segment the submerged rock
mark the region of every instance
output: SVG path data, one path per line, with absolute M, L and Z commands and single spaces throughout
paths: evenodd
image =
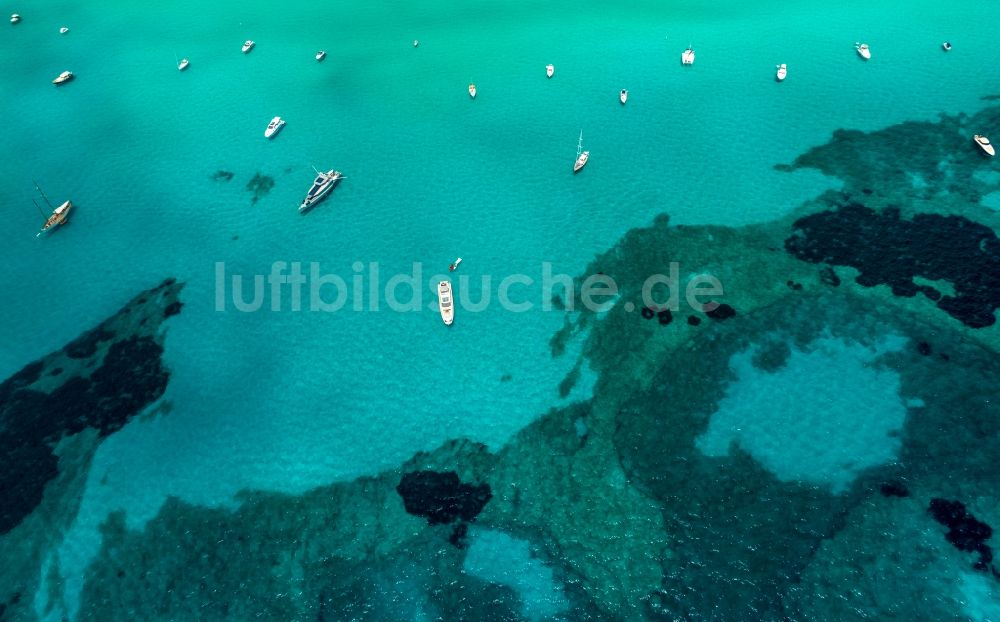
M 396 490 L 403 500 L 406 511 L 410 514 L 425 517 L 430 525 L 451 523 L 459 519 L 472 522 L 492 497 L 489 485 L 484 483 L 478 486 L 462 483 L 456 472 L 417 471 L 404 474 Z
M 1000 306 L 1000 241 L 991 228 L 959 216 L 942 216 L 935 214 L 918 214 L 911 220 L 902 220 L 898 209 L 888 209 L 878 212 L 859 203 L 847 202 L 835 210 L 805 216 L 795 222 L 793 235 L 786 239 L 785 250 L 803 261 L 851 266 L 860 271 L 855 281 L 862 286 L 888 285 L 896 296 L 913 297 L 919 290 L 936 302 L 939 308 L 969 327 L 982 329 L 995 323 L 994 311 Z M 934 288 L 917 286 L 914 277 L 922 277 L 930 281 L 945 280 L 953 284 L 955 296 L 943 296 Z
M 93 428 L 100 439 L 118 430 L 143 409 L 162 395 L 170 377 L 162 361 L 162 336 L 158 329 L 168 309 L 179 309 L 177 298 L 182 286 L 171 279 L 136 298 L 104 323 L 84 333 L 61 350 L 28 365 L 0 385 L 0 455 L 4 456 L 0 482 L 0 535 L 9 532 L 34 510 L 42 500 L 46 485 L 60 474 L 54 447 L 65 437 Z
M 937 522 L 950 528 L 945 537 L 954 547 L 962 551 L 979 553 L 979 559 L 974 565 L 975 569 L 984 571 L 989 569 L 993 556 L 992 549 L 984 543 L 992 537 L 992 528 L 987 524 L 976 519 L 972 514 L 968 512 L 964 504 L 956 500 L 951 501 L 939 498 L 933 498 L 930 503 L 928 511 Z

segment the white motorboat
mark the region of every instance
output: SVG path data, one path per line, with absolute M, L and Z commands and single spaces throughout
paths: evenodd
M 181 71 L 185 70 L 190 64 L 189 60 L 185 58 L 180 60 L 178 64 L 178 70 Z
M 245 54 L 249 52 L 255 45 L 255 42 L 252 40 L 246 40 L 243 45 L 242 48 L 242 52 Z
M 589 151 L 583 150 L 582 143 L 582 129 L 580 135 L 578 143 L 577 156 L 573 168 L 573 172 L 576 173 L 586 165 L 589 159 Z
M 628 94 L 628 90 L 623 88 L 620 92 L 620 98 L 619 96 L 620 101 L 623 105 L 627 102 Z
M 69 28 L 64 26 L 59 29 L 59 33 L 61 34 L 65 34 L 69 32 Z
M 554 66 L 553 64 L 549 64 L 547 65 L 546 66 L 546 74 L 548 78 L 549 78 L 553 77 L 554 73 Z
M 64 71 L 51 82 L 57 86 L 73 79 L 75 75 L 70 71 Z
M 995 151 L 994 147 L 986 136 L 980 135 L 974 135 L 974 140 L 984 152 L 991 156 L 995 156 Z
M 787 72 L 787 65 L 783 63 L 777 66 L 776 77 L 777 81 L 782 81 L 786 78 Z
M 324 60 L 327 54 L 324 50 L 321 50 L 316 53 L 315 58 L 318 62 Z
M 454 301 L 451 283 L 446 280 L 441 280 L 438 285 L 438 298 L 440 315 L 445 325 L 452 325 L 454 320 Z
M 458 257 L 453 263 L 449 265 L 449 271 L 454 271 L 458 268 L 462 261 L 462 257 Z
M 419 45 L 419 40 L 413 40 L 413 47 L 418 47 Z
M 10 19 L 10 23 L 15 24 L 16 24 L 21 20 L 21 16 L 20 15 L 15 13 L 11 15 Z
M 695 51 L 690 47 L 684 51 L 681 56 L 681 61 L 683 65 L 692 65 L 695 61 Z
M 280 116 L 275 116 L 269 123 L 264 133 L 265 138 L 270 138 L 279 132 L 285 125 L 285 121 L 280 118 Z
M 855 43 L 857 52 L 863 59 L 868 60 L 871 58 L 871 54 L 869 46 L 867 43 Z
M 475 99 L 477 94 L 477 89 L 475 84 L 474 83 L 470 83 L 468 87 L 468 91 L 471 98 Z
M 299 213 L 304 213 L 327 196 L 330 192 L 344 176 L 338 171 L 330 170 L 325 173 L 318 171 L 313 183 L 305 198 L 302 202 L 299 208 Z

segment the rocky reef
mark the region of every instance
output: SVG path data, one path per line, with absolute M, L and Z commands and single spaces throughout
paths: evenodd
M 140 294 L 109 319 L 78 337 L 60 350 L 30 364 L 0 384 L 0 453 L 3 457 L 3 468 L 0 472 L 0 555 L 7 561 L 6 570 L 0 571 L 0 603 L 12 594 L 31 593 L 27 587 L 37 579 L 39 559 L 47 541 L 56 538 L 72 517 L 91 458 L 102 439 L 118 430 L 163 395 L 170 376 L 162 360 L 164 333 L 161 329 L 164 320 L 180 311 L 182 304 L 178 298 L 183 285 L 170 278 L 158 286 Z M 6 601 L 9 616 L 22 604 Z

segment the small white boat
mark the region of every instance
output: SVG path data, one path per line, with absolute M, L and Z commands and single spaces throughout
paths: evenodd
M 449 271 L 455 271 L 461 263 L 463 258 L 459 257 L 449 266 Z
M 993 146 L 987 137 L 982 135 L 974 135 L 974 141 L 979 145 L 982 150 L 990 156 L 995 156 L 995 150 Z
M 313 183 L 305 198 L 300 205 L 299 212 L 303 213 L 309 210 L 313 206 L 327 196 L 330 192 L 343 177 L 339 171 L 331 170 L 325 173 L 318 171 Z
M 554 73 L 554 66 L 553 64 L 549 64 L 547 65 L 546 66 L 546 74 L 548 78 L 549 78 L 553 77 Z
M 249 52 L 255 45 L 255 42 L 252 40 L 248 40 L 246 41 L 245 41 L 242 47 L 242 52 L 245 54 Z
M 783 63 L 777 66 L 776 77 L 777 81 L 782 81 L 786 78 L 787 72 L 787 65 Z
M 413 47 L 418 47 L 419 45 L 419 41 L 414 39 L 412 43 Z
M 21 16 L 20 15 L 15 13 L 11 15 L 10 19 L 10 23 L 12 24 L 16 24 L 21 20 Z
M 69 28 L 64 26 L 59 29 L 59 33 L 61 34 L 65 34 L 69 32 Z
M 276 115 L 269 123 L 264 133 L 265 138 L 270 138 L 280 131 L 284 126 L 286 122 Z
M 868 60 L 872 57 L 871 56 L 869 45 L 866 43 L 855 43 L 857 52 L 863 59 Z
M 180 60 L 178 64 L 178 70 L 181 71 L 185 70 L 189 65 L 190 63 L 188 59 L 185 58 Z
M 470 83 L 468 87 L 468 91 L 471 98 L 475 99 L 475 98 L 477 94 L 477 89 L 475 84 L 474 83 Z
M 573 168 L 573 172 L 576 173 L 586 165 L 589 159 L 589 151 L 583 150 L 582 143 L 582 129 L 580 135 L 578 143 L 577 156 Z
M 619 96 L 620 101 L 623 105 L 627 102 L 628 94 L 628 90 L 623 88 L 620 92 L 620 98 Z
M 950 51 L 952 48 L 952 44 L 951 46 L 950 42 L 945 41 L 944 43 L 943 41 L 942 47 L 944 51 Z
M 317 61 L 321 61 L 325 58 L 327 54 L 324 50 L 321 50 L 316 53 L 315 58 Z
M 59 85 L 64 83 L 74 78 L 74 74 L 70 71 L 64 71 L 51 82 L 54 84 Z
M 695 58 L 695 51 L 690 47 L 684 51 L 681 56 L 681 61 L 683 65 L 693 65 Z
M 452 325 L 454 320 L 454 302 L 451 282 L 443 280 L 438 283 L 438 298 L 440 315 L 445 325 Z

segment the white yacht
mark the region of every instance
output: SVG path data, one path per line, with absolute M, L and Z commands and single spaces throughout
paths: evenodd
M 987 137 L 982 135 L 974 135 L 974 140 L 984 152 L 991 156 L 995 156 L 995 150 L 993 146 Z
M 777 81 L 782 81 L 786 78 L 787 72 L 787 65 L 783 63 L 777 66 L 776 77 Z
M 275 116 L 269 123 L 264 133 L 265 138 L 270 138 L 279 132 L 285 125 L 285 121 L 280 118 L 280 116 Z
M 623 88 L 620 92 L 620 96 L 619 97 L 620 101 L 623 105 L 627 102 L 628 94 L 628 90 Z
M 69 32 L 69 28 L 64 26 L 59 29 L 59 33 L 61 34 L 65 34 Z
M 325 173 L 318 171 L 311 187 L 299 208 L 299 213 L 304 213 L 327 196 L 343 176 L 339 171 L 330 170 Z
M 693 65 L 695 58 L 695 51 L 690 47 L 683 52 L 681 57 L 681 61 L 683 65 Z
M 242 48 L 242 52 L 245 54 L 249 52 L 255 45 L 255 42 L 252 40 L 246 40 L 243 45 Z
M 10 23 L 12 24 L 16 24 L 21 20 L 21 16 L 20 15 L 15 13 L 11 15 L 10 19 Z
M 190 64 L 189 59 L 185 58 L 180 60 L 178 64 L 178 70 L 181 71 L 185 70 L 189 65 Z
M 74 78 L 74 74 L 70 71 L 64 71 L 52 81 L 53 84 L 58 85 L 62 84 Z
M 950 51 L 952 48 L 952 44 L 949 42 L 945 41 L 944 43 L 943 41 L 942 47 L 944 51 Z
M 547 65 L 546 66 L 546 74 L 548 78 L 549 78 L 553 77 L 554 73 L 554 66 L 553 64 L 549 64 Z
M 412 44 L 414 48 L 419 46 L 419 40 L 413 40 Z
M 452 325 L 454 320 L 454 301 L 451 283 L 446 280 L 441 280 L 438 285 L 438 294 L 439 310 L 443 321 L 445 325 Z
M 449 265 L 449 271 L 454 271 L 458 268 L 462 261 L 462 257 L 458 257 L 454 262 Z
M 475 99 L 475 98 L 477 94 L 477 89 L 475 84 L 474 83 L 470 83 L 468 87 L 468 91 L 471 98 Z
M 321 50 L 316 53 L 315 58 L 318 62 L 324 60 L 327 54 L 324 50 Z
M 869 45 L 866 43 L 855 43 L 857 52 L 863 59 L 868 60 L 872 57 L 871 56 Z
M 580 135 L 578 143 L 577 156 L 573 168 L 573 172 L 576 173 L 586 165 L 589 159 L 589 151 L 583 150 L 582 143 L 582 129 Z

